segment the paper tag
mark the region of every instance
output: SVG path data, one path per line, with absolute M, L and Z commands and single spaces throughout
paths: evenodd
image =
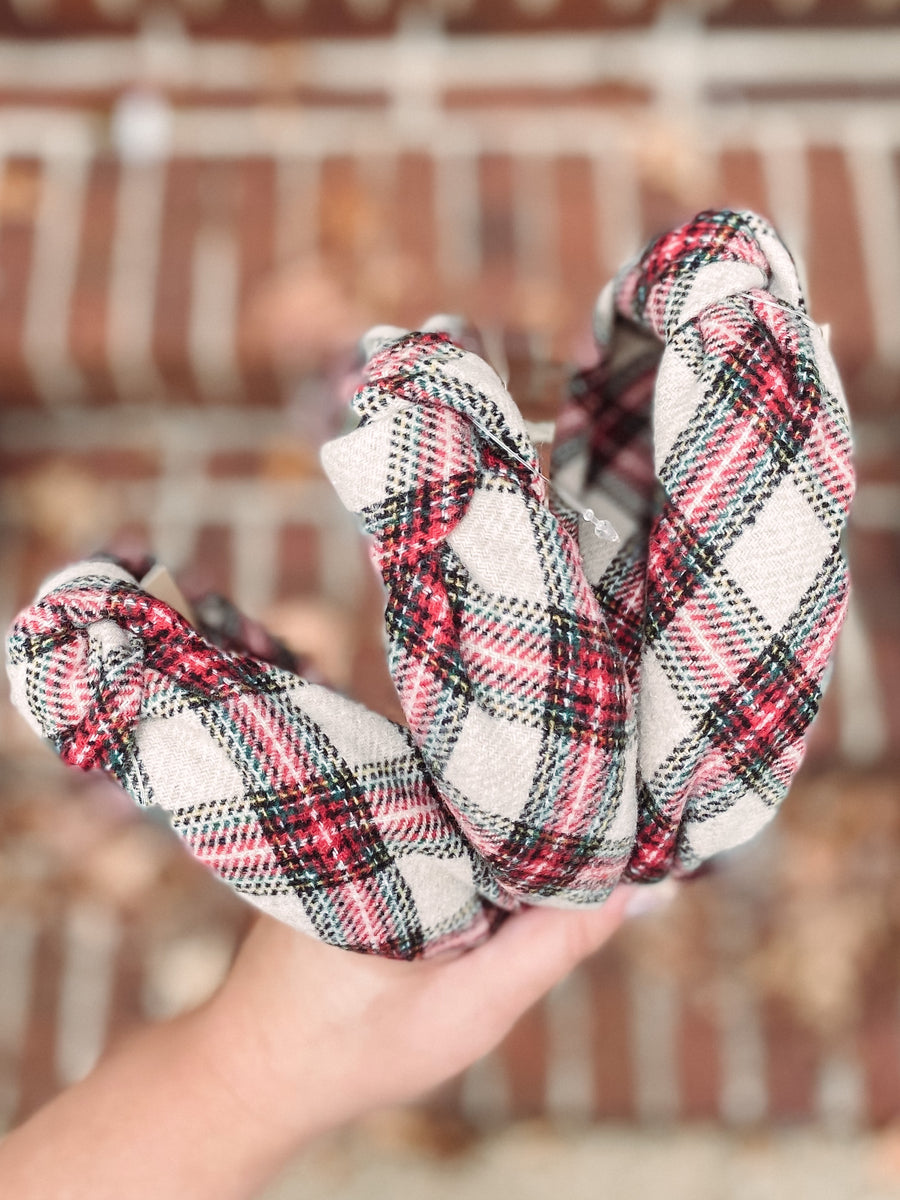
M 528 434 L 532 442 L 538 445 L 552 444 L 555 436 L 555 421 L 548 420 L 542 421 L 530 421 L 526 420 L 525 423 Z
M 197 623 L 190 605 L 167 568 L 158 562 L 147 573 L 140 581 L 140 585 L 147 593 L 164 602 L 174 609 L 186 620 L 193 625 Z

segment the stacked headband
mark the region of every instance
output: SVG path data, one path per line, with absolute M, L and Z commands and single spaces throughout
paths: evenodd
M 367 340 L 372 353 L 353 403 L 360 426 L 323 449 L 323 463 L 344 503 L 362 519 L 385 583 L 389 662 L 409 728 L 257 658 L 217 649 L 166 603 L 145 593 L 126 570 L 111 563 L 81 563 L 50 580 L 11 630 L 8 651 L 14 701 L 68 763 L 111 771 L 140 804 L 161 804 L 194 854 L 266 912 L 336 945 L 407 959 L 473 944 L 520 904 L 600 904 L 623 876 L 644 881 L 690 872 L 711 855 L 746 840 L 770 819 L 798 765 L 847 598 L 847 572 L 839 544 L 853 488 L 847 410 L 822 333 L 806 316 L 793 262 L 767 223 L 750 213 L 707 213 L 657 241 L 602 294 L 595 314 L 600 363 L 577 377 L 559 424 L 549 491 L 522 418 L 500 379 L 485 362 L 439 333 L 380 329 Z

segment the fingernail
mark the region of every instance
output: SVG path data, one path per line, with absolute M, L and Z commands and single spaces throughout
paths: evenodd
M 626 917 L 638 917 L 657 912 L 669 906 L 672 902 L 678 890 L 678 883 L 672 879 L 666 879 L 661 882 L 652 884 L 631 884 L 632 893 L 629 897 L 624 910 Z

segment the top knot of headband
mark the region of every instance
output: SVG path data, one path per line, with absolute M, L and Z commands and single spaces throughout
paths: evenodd
M 325 467 L 343 501 L 363 521 L 385 582 L 389 662 L 409 728 L 249 655 L 220 651 L 118 564 L 83 563 L 52 578 L 10 631 L 8 651 L 14 701 L 68 763 L 111 771 L 140 804 L 161 804 L 194 853 L 265 911 L 336 945 L 405 959 L 473 944 L 520 904 L 600 904 L 623 876 L 643 881 L 690 872 L 713 853 L 740 844 L 769 820 L 796 770 L 846 603 L 848 575 L 839 544 L 853 488 L 847 410 L 821 330 L 807 317 L 793 262 L 769 224 L 751 213 L 707 213 L 657 240 L 601 294 L 594 319 L 600 362 L 575 378 L 558 426 L 549 488 L 520 413 L 494 370 L 441 333 L 378 329 L 366 341 L 372 353 L 353 403 L 360 425 L 322 450 Z

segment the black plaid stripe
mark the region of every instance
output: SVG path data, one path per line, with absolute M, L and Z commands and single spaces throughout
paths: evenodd
M 418 560 L 413 577 L 408 579 L 408 592 L 393 588 L 388 593 L 385 610 L 385 627 L 389 640 L 388 655 L 397 670 L 402 672 L 406 663 L 413 668 L 416 662 L 426 658 L 429 671 L 435 675 L 442 691 L 456 700 L 461 709 L 470 698 L 471 688 L 464 662 L 461 658 L 454 613 L 458 611 L 460 578 L 453 574 L 453 557 L 449 552 L 439 556 L 423 556 Z M 446 620 L 442 623 L 436 622 L 433 598 L 446 589 L 448 601 Z M 442 569 L 445 563 L 450 569 L 446 575 Z
M 755 605 L 749 600 L 720 564 L 704 578 L 702 584 L 710 614 L 714 614 L 717 640 L 729 639 L 732 645 L 742 650 L 744 659 L 749 659 L 760 653 L 772 635 L 772 630 Z M 706 711 L 711 698 L 706 676 L 690 671 L 693 660 L 690 648 L 693 643 L 692 623 L 680 609 L 674 623 L 669 625 L 665 636 L 652 641 L 653 652 L 682 708 L 693 719 L 699 719 Z

